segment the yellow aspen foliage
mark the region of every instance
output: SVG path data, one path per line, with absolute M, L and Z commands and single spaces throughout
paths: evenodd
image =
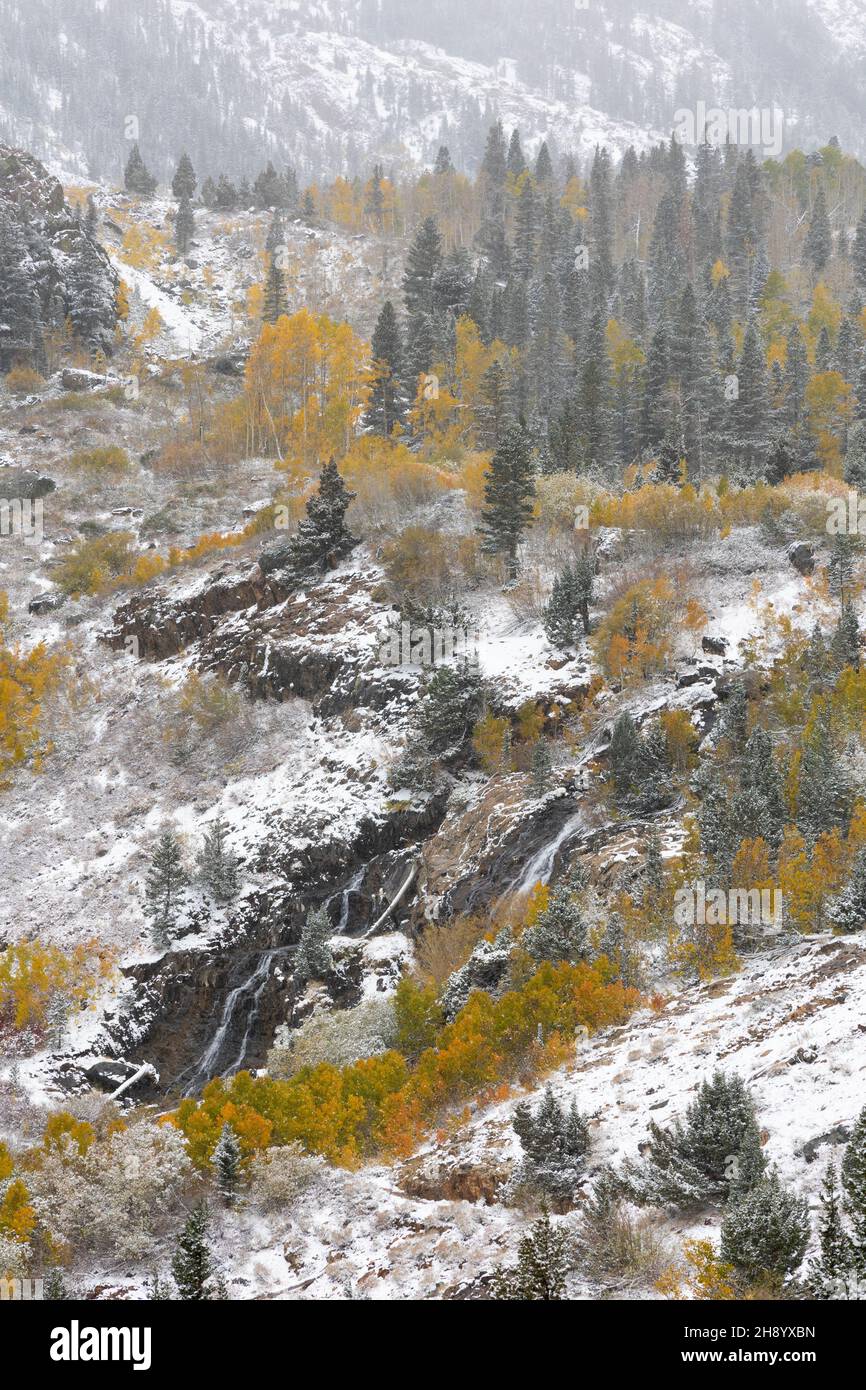
M 86 1121 L 79 1120 L 67 1111 L 58 1111 L 49 1116 L 43 1133 L 42 1148 L 46 1153 L 55 1151 L 61 1153 L 75 1149 L 79 1157 L 84 1156 L 95 1140 L 96 1134 L 92 1125 Z
M 814 290 L 811 309 L 807 317 L 804 335 L 811 360 L 814 360 L 814 355 L 822 330 L 826 328 L 831 342 L 835 342 L 842 321 L 843 313 L 842 307 L 835 299 L 824 281 L 817 284 Z
M 677 772 L 684 773 L 696 764 L 695 752 L 698 744 L 698 734 L 687 711 L 680 709 L 667 709 L 661 713 L 659 721 L 665 738 L 666 750 L 672 766 Z
M 759 837 L 754 839 L 742 839 L 732 862 L 731 886 L 735 888 L 770 889 L 774 884 L 774 878 L 771 870 L 769 848 L 763 838 Z
M 9 1184 L 0 1200 L 0 1232 L 22 1242 L 27 1242 L 37 1223 L 36 1213 L 31 1205 L 28 1191 L 23 1181 L 17 1178 Z
M 830 900 L 841 888 L 849 862 L 849 850 L 837 828 L 818 837 L 810 855 L 807 851 L 802 835 L 794 827 L 787 827 L 784 833 L 778 861 L 778 882 L 784 897 L 786 913 L 793 924 L 803 932 L 819 931 L 826 926 L 826 908 Z
M 663 1272 L 655 1286 L 658 1292 L 670 1299 L 686 1299 L 720 1301 L 736 1300 L 741 1296 L 737 1289 L 734 1267 L 721 1259 L 709 1239 L 687 1240 L 684 1244 L 686 1267 L 685 1274 L 675 1266 L 668 1266 Z
M 93 937 L 66 951 L 55 945 L 22 940 L 0 951 L 0 1021 L 18 1030 L 44 1025 L 48 1003 L 53 995 L 59 995 L 76 1005 L 89 1002 L 99 989 L 113 977 L 116 966 L 116 953 Z
M 502 770 L 511 770 L 503 768 L 503 751 L 506 732 L 510 727 L 510 721 L 504 717 L 498 717 L 492 714 L 488 714 L 475 725 L 472 739 L 473 747 L 479 762 L 486 772 L 493 773 Z
M 12 1174 L 14 1167 L 14 1162 L 10 1152 L 6 1144 L 0 1141 L 0 1183 L 4 1183 Z
M 332 454 L 345 455 L 360 428 L 370 386 L 370 347 L 345 323 L 338 323 L 302 308 L 297 314 L 281 317 L 275 324 L 265 324 L 251 351 L 245 374 L 248 449 L 275 452 L 284 466 L 296 461 L 311 470 Z
M 643 580 L 632 586 L 614 604 L 599 626 L 593 642 L 599 660 L 606 674 L 624 680 L 635 677 L 644 678 L 664 667 L 671 655 L 669 635 L 675 616 L 674 590 L 669 579 L 662 576 L 653 580 Z
M 157 308 L 152 306 L 147 312 L 141 329 L 134 339 L 136 347 L 141 348 L 155 341 L 163 330 L 164 326 L 163 320 Z
M 60 687 L 68 668 L 68 658 L 65 653 L 50 654 L 44 644 L 40 643 L 27 652 L 6 644 L 5 627 L 8 620 L 8 600 L 6 594 L 0 590 L 0 787 L 9 786 L 12 770 L 25 763 L 37 769 L 51 746 L 44 742 L 39 728 L 44 699 Z
M 153 227 L 141 224 L 133 224 L 124 232 L 120 253 L 120 257 L 135 269 L 146 270 L 156 270 L 163 253 L 169 244 L 166 234 Z
M 130 310 L 129 288 L 125 281 L 121 279 L 119 282 L 116 294 L 115 306 L 118 319 L 122 322 L 126 322 L 129 316 Z
M 847 425 L 853 415 L 854 403 L 854 389 L 838 372 L 830 371 L 814 375 L 806 386 L 805 400 L 808 428 L 815 441 L 818 457 L 823 468 L 833 477 L 841 477 L 842 453 L 845 441 Z

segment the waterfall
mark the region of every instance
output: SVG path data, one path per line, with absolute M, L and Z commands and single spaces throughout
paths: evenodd
M 358 889 L 363 882 L 366 871 L 366 866 L 362 865 L 355 874 L 342 892 L 341 913 L 337 929 L 337 934 L 343 934 L 347 928 L 350 908 L 350 894 Z
M 547 883 L 553 868 L 556 857 L 563 844 L 576 833 L 583 823 L 582 813 L 578 811 L 565 822 L 553 840 L 540 849 L 521 873 L 515 876 L 509 884 L 503 896 L 513 893 L 529 893 L 537 882 Z
M 259 1001 L 269 978 L 271 963 L 277 951 L 269 951 L 262 955 L 251 974 L 239 985 L 229 992 L 224 1004 L 220 1022 L 208 1046 L 197 1063 L 186 1071 L 192 1074 L 183 1095 L 193 1095 L 216 1074 L 225 1075 L 239 1069 L 245 1057 L 250 1035 L 257 1017 Z M 246 1001 L 250 1001 L 242 1043 L 234 1061 L 218 1071 L 217 1065 L 239 1009 L 243 1007 Z

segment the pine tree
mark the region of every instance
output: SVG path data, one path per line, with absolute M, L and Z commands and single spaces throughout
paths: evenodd
M 215 901 L 221 904 L 227 904 L 236 896 L 238 888 L 238 864 L 236 856 L 226 847 L 226 838 L 228 827 L 219 816 L 211 828 L 206 834 L 198 858 L 198 869 L 200 877 Z
M 561 574 L 555 577 L 550 598 L 543 611 L 542 620 L 545 632 L 551 642 L 562 648 L 571 648 L 575 642 L 576 616 L 574 601 L 574 582 L 571 567 L 567 565 Z
M 514 580 L 518 571 L 518 550 L 523 533 L 531 521 L 535 488 L 531 457 L 525 429 L 519 424 L 506 429 L 486 475 L 484 492 L 485 504 L 478 529 L 483 536 L 482 549 L 484 553 L 504 556 L 508 580 Z
M 218 1189 L 227 1206 L 235 1202 L 240 1177 L 241 1149 L 237 1138 L 229 1123 L 224 1123 L 212 1156 L 212 1163 Z
M 857 931 L 866 927 L 866 849 L 860 849 L 855 857 L 849 881 L 840 894 L 831 901 L 827 913 L 828 919 L 843 931 Z
M 803 247 L 804 256 L 816 275 L 821 274 L 832 254 L 832 235 L 823 185 L 819 185 Z
M 332 568 L 359 543 L 345 525 L 345 514 L 355 494 L 349 492 L 333 458 L 322 468 L 318 490 L 307 503 L 306 514 L 290 544 L 289 553 L 290 564 L 299 572 Z
M 540 1218 L 533 1225 L 529 1234 L 519 1242 L 517 1266 L 511 1269 L 496 1271 L 492 1285 L 493 1297 L 502 1300 L 529 1301 L 563 1301 L 566 1295 L 566 1281 L 570 1268 L 566 1235 L 552 1226 L 548 1210 L 544 1209 Z
M 432 315 L 434 308 L 434 282 L 442 264 L 442 240 L 435 217 L 430 216 L 425 219 L 415 236 L 407 254 L 403 285 L 405 305 L 410 317 L 420 313 Z
M 419 734 L 425 754 L 441 754 L 461 749 L 481 713 L 484 702 L 484 686 L 476 667 L 467 660 L 455 666 L 443 665 L 436 669 L 427 685 L 419 714 Z
M 333 958 L 329 942 L 333 929 L 326 909 L 322 907 L 309 910 L 302 930 L 295 957 L 294 968 L 296 977 L 301 984 L 312 979 L 323 979 L 328 975 L 333 967 Z
M 703 1081 L 684 1118 L 665 1130 L 652 1121 L 646 1155 L 642 1163 L 627 1162 L 623 1175 L 631 1197 L 639 1202 L 689 1209 L 742 1196 L 762 1180 L 765 1167 L 755 1115 L 753 1099 L 739 1076 L 717 1070 L 709 1081 Z
M 47 1301 L 69 1301 L 71 1297 L 62 1270 L 54 1264 L 48 1271 L 44 1279 L 43 1288 L 43 1299 Z
M 389 299 L 383 307 L 377 322 L 372 341 L 373 362 L 370 401 L 367 414 L 367 420 L 372 431 L 386 438 L 390 435 L 395 426 L 403 423 L 405 418 L 405 402 L 400 385 L 403 361 L 402 344 L 399 323 L 392 303 Z
M 741 357 L 738 366 L 738 396 L 731 404 L 731 442 L 736 458 L 744 465 L 747 478 L 756 480 L 769 444 L 768 426 L 769 414 L 765 358 L 755 324 L 750 320 L 745 335 Z
M 784 1189 L 775 1168 L 759 1183 L 726 1209 L 721 1228 L 721 1256 L 751 1282 L 769 1278 L 780 1283 L 794 1273 L 801 1263 L 808 1243 L 810 1231 L 808 1200 Z
M 117 316 L 113 281 L 108 271 L 104 258 L 93 242 L 83 237 L 81 243 L 72 257 L 67 279 L 69 306 L 69 317 L 78 338 L 94 351 L 109 352 L 112 345 Z
M 188 197 L 184 196 L 180 200 L 174 222 L 175 243 L 181 255 L 186 255 L 196 231 L 195 218 Z
M 578 1110 L 575 1102 L 567 1109 L 557 1100 L 549 1084 L 537 1109 L 534 1113 L 527 1102 L 522 1102 L 515 1107 L 512 1124 L 524 1153 L 524 1159 L 514 1185 L 531 1186 L 560 1207 L 569 1204 L 581 1179 L 590 1143 L 588 1121 Z
M 268 258 L 268 262 L 262 311 L 263 322 L 274 324 L 281 317 L 288 313 L 288 308 L 284 278 L 276 254 L 271 254 Z
M 210 1282 L 214 1273 L 213 1263 L 208 1241 L 210 1217 L 206 1203 L 201 1202 L 191 1212 L 178 1239 L 171 1267 L 179 1299 L 187 1301 L 205 1301 L 211 1298 Z
M 127 191 L 147 198 L 152 196 L 157 186 L 157 181 L 149 172 L 141 155 L 138 143 L 134 143 L 125 168 L 124 183 Z
M 165 949 L 169 944 L 175 928 L 184 888 L 189 880 L 183 866 L 180 846 L 177 839 L 171 830 L 166 828 L 161 834 L 151 860 L 151 865 L 146 878 L 145 899 L 145 911 L 151 922 L 154 944 L 160 949 Z
M 808 1281 L 811 1293 L 817 1299 L 843 1299 L 849 1296 L 853 1259 L 852 1246 L 844 1224 L 835 1163 L 829 1160 L 823 1181 L 820 1201 L 821 1213 L 819 1221 L 820 1259 L 810 1265 Z
M 191 202 L 195 195 L 197 184 L 197 178 L 192 163 L 188 154 L 183 152 L 178 163 L 172 182 L 172 192 L 175 199 L 180 202 L 184 199 Z
M 860 634 L 858 620 L 849 598 L 844 602 L 831 643 L 831 650 L 838 668 L 850 667 L 855 670 L 860 670 Z
M 509 145 L 506 164 L 508 173 L 516 180 L 526 170 L 526 165 L 522 150 L 519 132 L 516 128 L 512 132 Z
M 533 790 L 536 796 L 541 797 L 546 793 L 550 786 L 552 770 L 552 761 L 547 740 L 541 737 L 534 745 L 531 760 L 531 777 Z
M 574 963 L 586 956 L 588 945 L 588 928 L 584 919 L 580 903 L 580 892 L 583 886 L 582 876 L 571 873 L 559 880 L 550 893 L 548 903 L 531 927 L 526 929 L 521 938 L 521 946 L 538 965 L 546 961 L 557 964 L 563 961 Z
M 41 308 L 37 290 L 35 269 L 17 220 L 0 203 L 0 369 L 7 369 L 19 355 L 37 364 L 43 354 L 42 341 Z
M 852 263 L 855 280 L 860 289 L 866 291 L 866 209 L 857 224 L 852 250 Z
M 866 1105 L 859 1114 L 843 1157 L 841 1172 L 844 1208 L 851 1224 L 852 1232 L 851 1248 L 853 1268 L 862 1285 L 866 1278 Z
M 845 533 L 833 536 L 830 558 L 827 569 L 827 575 L 830 592 L 839 599 L 843 610 L 848 599 L 853 579 L 855 542 L 853 538 Z

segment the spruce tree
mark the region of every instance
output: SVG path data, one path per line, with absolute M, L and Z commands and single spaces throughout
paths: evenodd
M 741 1197 L 762 1180 L 765 1167 L 752 1097 L 739 1076 L 717 1070 L 710 1080 L 703 1081 L 683 1120 L 678 1120 L 667 1130 L 652 1122 L 645 1157 L 641 1163 L 628 1162 L 623 1174 L 630 1194 L 637 1202 L 663 1205 L 688 1210 Z
M 215 901 L 221 904 L 227 904 L 236 896 L 238 888 L 238 865 L 236 856 L 226 847 L 226 838 L 228 827 L 219 816 L 211 828 L 206 834 L 198 858 L 198 869 L 200 877 Z
M 519 1301 L 563 1301 L 566 1296 L 566 1281 L 571 1265 L 565 1233 L 552 1226 L 548 1210 L 544 1209 L 541 1216 L 533 1225 L 529 1234 L 520 1241 L 516 1268 L 496 1270 L 492 1285 L 493 1296 L 497 1299 Z
M 167 827 L 161 834 L 151 860 L 151 865 L 146 878 L 145 897 L 145 913 L 150 918 L 154 944 L 160 949 L 165 949 L 169 945 L 175 929 L 184 889 L 188 882 L 188 877 L 183 866 L 181 851 L 177 838 Z
M 71 259 L 67 280 L 69 303 L 69 318 L 78 338 L 94 351 L 108 352 L 112 345 L 116 320 L 116 308 L 113 284 L 102 255 L 92 241 L 84 237 Z
M 387 300 L 378 318 L 372 341 L 372 354 L 373 360 L 370 399 L 367 415 L 368 424 L 373 432 L 386 438 L 390 436 L 395 426 L 403 423 L 405 418 L 405 402 L 401 386 L 403 359 L 402 343 L 399 323 L 392 302 Z
M 241 1147 L 231 1126 L 226 1122 L 223 1126 L 212 1156 L 212 1163 L 217 1187 L 226 1205 L 230 1205 L 235 1201 L 241 1174 Z
M 832 253 L 832 233 L 827 210 L 826 199 L 823 186 L 819 184 L 803 247 L 804 257 L 816 275 L 823 271 Z
M 860 849 L 856 854 L 848 882 L 843 889 L 831 902 L 827 911 L 828 920 L 843 931 L 858 931 L 866 927 L 866 849 Z
M 533 790 L 536 796 L 542 796 L 549 790 L 552 770 L 552 761 L 547 740 L 542 737 L 535 742 L 531 757 L 531 777 Z
M 302 930 L 295 957 L 294 968 L 296 977 L 301 984 L 312 979 L 323 979 L 328 975 L 333 967 L 333 957 L 329 942 L 333 929 L 326 909 L 321 905 L 318 909 L 309 909 Z
M 434 282 L 442 264 L 442 240 L 435 217 L 430 216 L 424 220 L 409 248 L 403 281 L 404 298 L 407 311 L 411 317 L 419 313 L 432 315 L 434 308 Z
M 482 547 L 483 553 L 503 556 L 508 579 L 513 580 L 518 574 L 518 550 L 522 536 L 532 517 L 535 483 L 527 435 L 522 425 L 512 425 L 506 429 L 486 475 L 484 493 L 485 503 L 478 529 L 483 536 Z
M 288 313 L 288 308 L 284 278 L 275 253 L 268 256 L 268 262 L 262 311 L 263 322 L 272 324 L 276 323 L 278 319 Z
M 582 1177 L 590 1142 L 588 1122 L 580 1113 L 574 1101 L 567 1109 L 557 1100 L 549 1084 L 537 1109 L 533 1112 L 528 1102 L 522 1102 L 515 1107 L 512 1124 L 524 1154 L 524 1159 L 516 1178 L 516 1185 L 530 1186 L 559 1206 L 569 1204 Z
M 819 1224 L 820 1258 L 810 1266 L 808 1281 L 812 1296 L 818 1299 L 843 1299 L 848 1297 L 852 1281 L 853 1252 L 850 1239 L 845 1228 L 835 1164 L 832 1159 L 828 1163 L 822 1186 L 820 1201 L 821 1209 Z
M 423 750 L 428 754 L 441 754 L 461 749 L 481 714 L 484 702 L 484 686 L 476 667 L 468 661 L 463 661 L 456 666 L 444 665 L 437 668 L 428 682 L 419 714 L 419 733 Z
M 178 1298 L 187 1301 L 205 1301 L 211 1298 L 210 1282 L 214 1272 L 212 1257 L 208 1242 L 208 1235 L 210 1219 L 206 1203 L 201 1202 L 191 1212 L 178 1239 L 172 1262 L 172 1273 L 178 1292 Z
M 808 1200 L 784 1189 L 775 1168 L 755 1186 L 727 1208 L 721 1225 L 721 1257 L 752 1283 L 769 1277 L 775 1283 L 780 1283 L 793 1274 L 801 1263 L 808 1243 L 810 1231 Z
M 41 359 L 43 350 L 40 299 L 37 291 L 36 272 L 18 222 L 0 202 L 0 368 L 7 370 L 20 355 L 36 366 Z
M 188 196 L 183 196 L 180 200 L 174 221 L 174 227 L 175 243 L 181 255 L 186 255 L 196 231 L 195 219 Z
M 157 188 L 157 180 L 151 175 L 144 162 L 137 141 L 133 146 L 125 168 L 124 177 L 125 187 L 127 191 L 143 197 L 151 197 Z
M 175 199 L 180 203 L 184 198 L 191 203 L 195 195 L 197 184 L 197 178 L 192 163 L 188 154 L 183 152 L 178 163 L 172 182 L 172 192 Z
M 332 568 L 359 543 L 347 529 L 345 519 L 347 508 L 355 495 L 348 490 L 333 458 L 322 468 L 318 489 L 307 503 L 305 518 L 300 522 L 297 533 L 291 540 L 289 550 L 289 563 L 299 573 Z
M 851 257 L 855 280 L 860 289 L 866 292 L 866 209 L 857 223 Z
M 850 599 L 845 599 L 831 642 L 831 650 L 837 666 L 840 670 L 846 667 L 859 671 L 860 663 L 860 634 L 858 621 Z
M 521 938 L 521 946 L 539 966 L 545 961 L 555 964 L 565 961 L 573 963 L 585 958 L 588 948 L 588 928 L 584 918 L 580 902 L 580 892 L 583 886 L 583 880 L 579 873 L 569 873 L 559 880 L 550 893 L 548 903 L 531 927 L 526 929 Z
M 851 1242 L 852 1266 L 862 1286 L 866 1283 L 866 1105 L 859 1114 L 843 1157 L 841 1171 L 844 1208 L 851 1224 L 852 1234 Z

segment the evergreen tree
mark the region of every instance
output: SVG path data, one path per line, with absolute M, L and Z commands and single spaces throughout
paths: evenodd
M 392 303 L 388 299 L 380 313 L 372 339 L 372 351 L 373 361 L 370 400 L 367 416 L 368 423 L 373 432 L 388 438 L 396 425 L 404 423 L 405 416 L 405 403 L 401 388 L 402 356 L 402 343 L 398 320 Z
M 53 1265 L 48 1271 L 44 1279 L 42 1296 L 45 1301 L 69 1301 L 72 1296 L 68 1290 L 62 1270 L 59 1266 Z
M 535 163 L 534 174 L 536 182 L 540 185 L 551 182 L 553 178 L 553 168 L 547 143 L 543 140 L 538 152 Z
M 819 714 L 803 745 L 801 758 L 797 812 L 797 825 L 807 840 L 814 841 L 823 832 L 837 826 L 846 834 L 853 804 L 853 791 L 845 769 L 837 755 L 828 713 L 825 708 Z
M 289 562 L 299 572 L 332 568 L 359 543 L 345 525 L 345 514 L 355 494 L 349 492 L 333 458 L 322 468 L 318 490 L 307 503 L 306 512 L 289 546 Z
M 717 1070 L 709 1081 L 702 1081 L 695 1099 L 688 1108 L 684 1119 L 665 1130 L 652 1121 L 643 1163 L 627 1163 L 623 1177 L 634 1200 L 685 1209 L 702 1207 L 709 1202 L 723 1202 L 735 1196 L 738 1200 L 762 1180 L 765 1167 L 752 1097 L 739 1076 Z
M 172 192 L 175 199 L 180 202 L 184 199 L 191 202 L 195 195 L 197 184 L 197 178 L 192 163 L 188 154 L 184 152 L 181 156 L 172 180 Z
M 574 963 L 585 957 L 588 947 L 588 930 L 580 904 L 580 891 L 584 885 L 580 874 L 570 873 L 559 880 L 550 893 L 548 903 L 531 927 L 526 929 L 521 938 L 521 946 L 539 966 L 546 961 L 557 964 L 563 961 Z
M 543 796 L 549 788 L 551 780 L 552 768 L 552 761 L 547 740 L 542 737 L 535 743 L 531 758 L 531 777 L 533 790 L 536 796 Z
M 750 321 L 745 334 L 743 349 L 738 367 L 738 396 L 731 404 L 731 441 L 736 458 L 743 464 L 749 479 L 756 479 L 761 470 L 764 456 L 769 445 L 768 425 L 769 413 L 765 360 L 763 351 L 754 321 Z
M 191 1212 L 179 1237 L 172 1261 L 172 1272 L 177 1289 L 179 1299 L 187 1301 L 205 1301 L 211 1298 L 210 1282 L 214 1272 L 212 1257 L 208 1242 L 208 1235 L 210 1219 L 207 1205 L 202 1201 Z
M 7 370 L 20 355 L 37 366 L 43 355 L 40 299 L 36 287 L 36 273 L 18 222 L 0 202 L 0 368 Z
M 521 145 L 519 131 L 515 128 L 512 132 L 508 149 L 506 165 L 508 173 L 516 180 L 527 169 Z
M 204 206 L 212 210 L 216 208 L 218 204 L 218 198 L 217 187 L 212 177 L 208 175 L 203 182 L 201 192 L 201 200 Z
M 808 1243 L 810 1231 L 808 1201 L 784 1189 L 775 1168 L 755 1186 L 726 1209 L 721 1228 L 721 1257 L 751 1282 L 768 1278 L 781 1282 L 794 1273 L 802 1261 Z
M 857 224 L 852 250 L 852 263 L 855 280 L 861 290 L 866 291 L 866 209 Z
M 860 633 L 857 618 L 849 598 L 844 602 L 831 643 L 831 650 L 837 666 L 841 670 L 847 666 L 859 671 L 860 663 Z
M 419 715 L 419 732 L 424 750 L 429 753 L 440 754 L 462 748 L 480 714 L 484 701 L 484 687 L 476 667 L 466 660 L 455 667 L 444 665 L 437 668 L 427 685 Z
M 443 145 L 439 147 L 433 171 L 435 175 L 440 176 L 450 174 L 455 172 L 452 160 L 447 146 Z
M 70 1007 L 69 999 L 59 990 L 55 990 L 50 997 L 46 1010 L 45 1016 L 47 1036 L 51 1047 L 55 1049 L 62 1049 L 66 1036 Z
M 228 827 L 219 816 L 206 834 L 198 858 L 198 868 L 200 877 L 215 901 L 221 904 L 227 904 L 236 896 L 238 888 L 238 864 L 236 856 L 226 847 L 226 838 Z
M 333 957 L 329 943 L 333 930 L 328 914 L 324 906 L 309 910 L 302 930 L 295 957 L 294 968 L 295 975 L 300 984 L 312 979 L 324 979 L 333 968 Z
M 520 425 L 512 425 L 505 430 L 499 447 L 495 452 L 485 480 L 484 496 L 485 503 L 478 529 L 483 536 L 482 549 L 486 554 L 503 556 L 509 581 L 515 579 L 518 571 L 518 550 L 523 533 L 531 520 L 535 487 L 531 457 L 525 429 Z
M 820 1259 L 812 1263 L 809 1270 L 809 1285 L 812 1296 L 818 1299 L 842 1299 L 848 1297 L 852 1272 L 853 1254 L 850 1240 L 845 1228 L 835 1165 L 831 1159 L 827 1166 L 821 1192 L 821 1213 L 819 1221 Z
M 535 1113 L 526 1101 L 515 1107 L 512 1124 L 524 1153 L 524 1159 L 516 1178 L 516 1184 L 532 1187 L 559 1206 L 565 1206 L 571 1201 L 584 1172 L 584 1163 L 590 1144 L 588 1121 L 580 1113 L 575 1102 L 567 1109 L 557 1100 L 549 1084 Z
M 265 323 L 276 323 L 278 319 L 288 313 L 288 307 L 284 279 L 276 255 L 269 255 L 262 311 L 262 318 Z
M 141 155 L 137 141 L 133 146 L 125 168 L 124 179 L 125 187 L 127 191 L 146 198 L 152 196 L 156 190 L 157 180 L 152 176 L 147 168 Z
M 848 435 L 848 444 L 844 467 L 844 480 L 853 488 L 859 491 L 866 491 L 866 422 L 858 420 L 850 427 Z
M 840 894 L 832 900 L 827 912 L 829 920 L 843 931 L 857 931 L 866 926 L 866 849 L 860 849 L 855 856 L 850 878 Z
M 189 881 L 183 865 L 180 847 L 177 839 L 171 830 L 166 827 L 161 834 L 151 860 L 151 864 L 146 878 L 145 895 L 145 913 L 150 918 L 154 943 L 160 949 L 166 949 L 174 932 L 182 899 L 183 890 Z
M 512 1269 L 495 1271 L 492 1288 L 495 1299 L 518 1301 L 563 1301 L 566 1295 L 566 1280 L 570 1267 L 565 1233 L 553 1227 L 546 1208 L 532 1227 L 530 1233 L 519 1242 L 517 1266 Z
M 833 242 L 823 185 L 819 184 L 803 247 L 804 256 L 816 275 L 820 274 L 824 269 L 831 256 Z
M 188 197 L 182 196 L 174 220 L 174 227 L 175 243 L 181 255 L 186 255 L 196 230 L 195 219 Z
M 841 1172 L 844 1208 L 852 1227 L 852 1266 L 862 1286 L 866 1278 L 866 1105 L 859 1114 L 843 1157 Z
M 403 352 L 404 372 L 404 389 L 410 403 L 414 405 L 418 394 L 419 379 L 427 375 L 433 365 L 436 348 L 436 338 L 432 315 L 419 311 L 410 318 L 407 328 Z
M 218 1189 L 227 1206 L 235 1201 L 241 1174 L 241 1149 L 237 1137 L 227 1121 L 223 1126 L 212 1156 L 212 1163 Z
M 408 251 L 403 283 L 405 305 L 410 316 L 421 314 L 432 315 L 434 308 L 434 281 L 442 265 L 442 240 L 435 217 L 429 216 L 422 223 Z
M 94 351 L 107 352 L 111 349 L 116 321 L 116 309 L 113 284 L 102 255 L 93 242 L 84 237 L 72 258 L 67 279 L 69 302 L 69 317 L 78 338 Z

